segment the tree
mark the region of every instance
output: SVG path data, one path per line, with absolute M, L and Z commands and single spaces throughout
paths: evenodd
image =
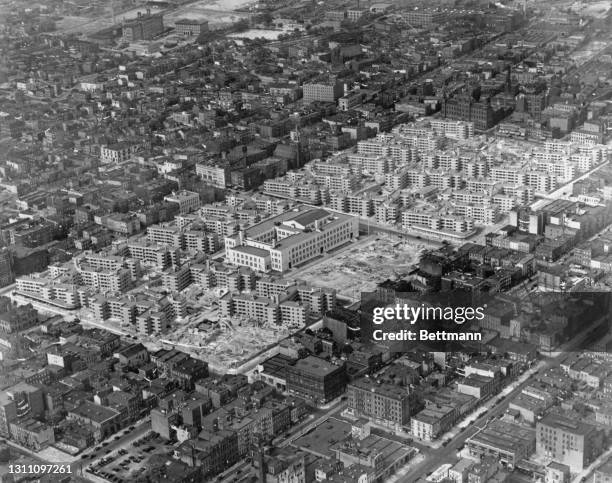
M 273 21 L 273 16 L 271 12 L 263 12 L 262 14 L 257 17 L 257 21 L 264 24 L 265 25 L 271 25 Z
M 249 24 L 248 20 L 244 19 L 241 19 L 241 20 L 235 23 L 233 27 L 236 32 L 243 32 L 249 29 Z
M 354 350 L 350 344 L 345 344 L 342 348 L 341 350 L 342 354 L 343 354 L 347 356 L 351 354 Z

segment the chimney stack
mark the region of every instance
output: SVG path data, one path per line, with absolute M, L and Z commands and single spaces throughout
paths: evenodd
M 259 469 L 259 475 L 258 482 L 261 483 L 266 483 L 266 474 L 264 466 L 265 466 L 264 455 L 263 449 L 260 445 L 256 450 L 257 454 Z

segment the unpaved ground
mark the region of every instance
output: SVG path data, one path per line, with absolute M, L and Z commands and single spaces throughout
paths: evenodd
M 357 299 L 361 291 L 367 291 L 375 289 L 378 283 L 387 279 L 396 279 L 409 272 L 416 262 L 425 246 L 406 240 L 402 240 L 386 235 L 381 235 L 365 244 L 360 245 L 351 250 L 343 251 L 334 257 L 326 259 L 320 263 L 299 272 L 296 278 L 303 280 L 314 285 L 337 289 L 339 294 L 351 298 Z

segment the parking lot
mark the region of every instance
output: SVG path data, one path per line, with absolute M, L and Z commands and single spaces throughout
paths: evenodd
M 85 471 L 86 474 L 93 475 L 115 483 L 121 483 L 136 479 L 146 471 L 150 459 L 162 455 L 169 455 L 173 454 L 173 446 L 171 442 L 166 442 L 155 433 L 151 432 L 135 441 L 127 448 L 122 448 L 113 450 L 91 465 Z M 104 447 L 100 447 L 100 451 L 104 452 Z

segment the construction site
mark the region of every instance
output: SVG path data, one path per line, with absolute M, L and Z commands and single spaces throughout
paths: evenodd
M 408 238 L 385 234 L 367 237 L 349 249 L 323 259 L 314 264 L 293 274 L 295 278 L 323 287 L 336 289 L 341 297 L 352 300 L 358 300 L 362 291 L 370 291 L 376 288 L 377 284 L 382 280 L 388 279 L 395 280 L 403 277 L 413 270 L 421 254 L 426 247 L 424 244 Z
M 119 320 L 111 318 L 103 321 L 96 321 L 91 310 L 82 307 L 78 312 L 78 316 L 84 324 L 101 328 L 130 337 L 141 342 L 150 350 L 173 347 L 202 360 L 206 360 L 212 370 L 224 373 L 232 370 L 301 328 L 296 326 L 268 324 L 252 318 L 235 316 L 228 318 L 219 317 L 218 300 L 227 291 L 218 289 L 205 290 L 194 285 L 185 290 L 184 294 L 188 301 L 187 316 L 175 319 L 170 330 L 160 335 L 146 335 L 138 332 L 136 325 L 122 324 Z

